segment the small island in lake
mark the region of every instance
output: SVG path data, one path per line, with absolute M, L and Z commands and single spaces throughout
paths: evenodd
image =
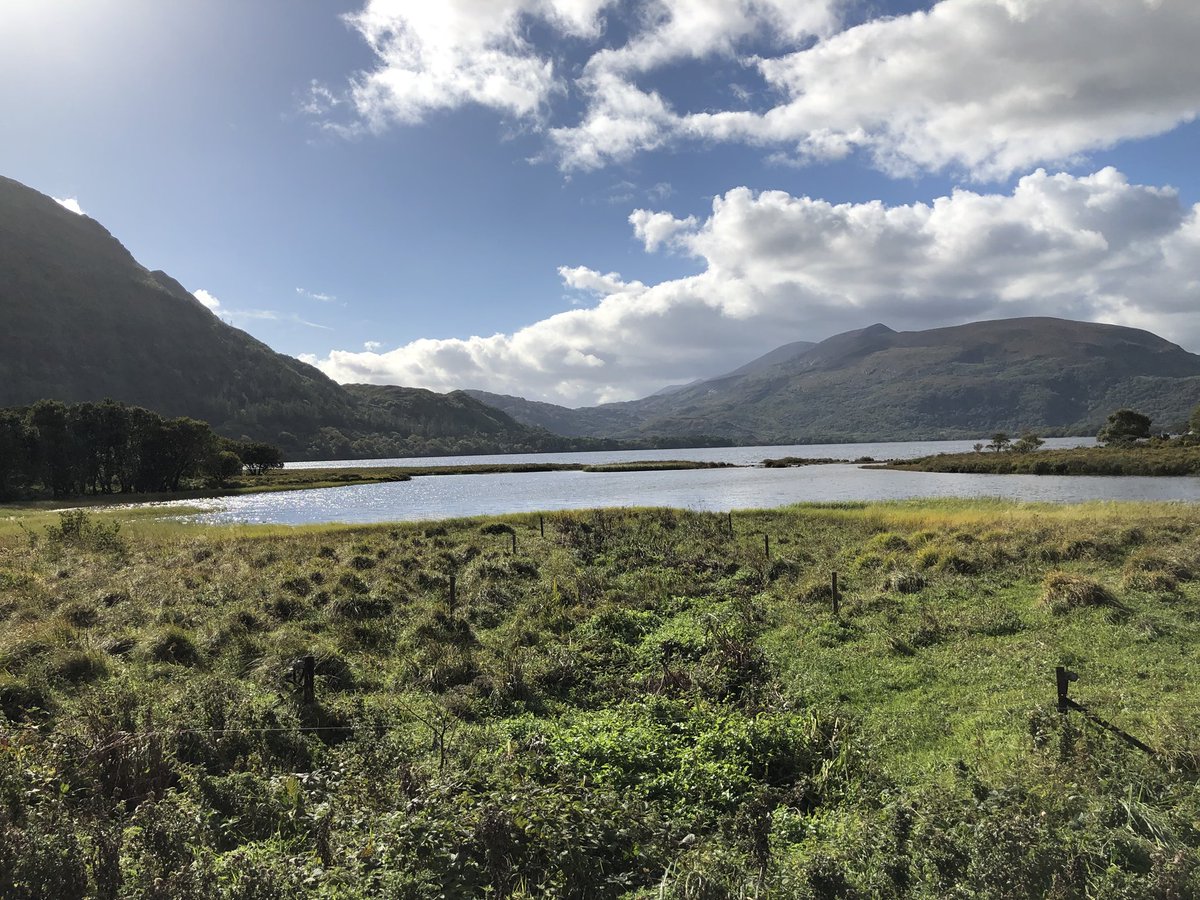
M 1184 476 L 1200 474 L 1200 409 L 1199 405 L 1192 414 L 1189 433 L 1172 437 L 1150 435 L 1150 418 L 1126 408 L 1113 412 L 1098 436 L 1099 446 L 1054 450 L 1040 450 L 1041 438 L 1028 433 L 1013 441 L 1002 433 L 995 434 L 988 444 L 976 444 L 973 452 L 940 454 L 912 459 L 890 461 L 875 468 L 914 471 L 966 474 L 1097 475 L 1128 476 Z

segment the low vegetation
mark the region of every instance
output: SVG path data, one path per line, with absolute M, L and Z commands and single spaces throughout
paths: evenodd
M 1200 474 L 1200 445 L 1141 445 L 1128 447 L 1093 447 L 1027 452 L 985 452 L 942 454 L 909 460 L 892 461 L 881 467 L 902 470 L 951 473 L 990 474 L 1151 476 L 1182 476 Z
M 1150 417 L 1128 408 L 1119 409 L 1112 413 L 1096 436 L 1100 446 L 1049 451 L 1040 449 L 1044 442 L 1039 435 L 1026 431 L 1014 442 L 1005 431 L 994 434 L 988 443 L 975 443 L 973 453 L 950 453 L 890 462 L 879 467 L 915 471 L 979 474 L 1086 475 L 1139 476 L 1186 476 L 1200 473 L 1200 406 L 1196 406 L 1184 431 L 1176 436 L 1152 434 Z
M 663 510 L 599 511 L 368 527 L 204 529 L 151 519 L 145 511 L 45 513 L 0 520 L 0 712 L 0 896 L 161 898 L 376 897 L 1186 897 L 1200 893 L 1200 792 L 1197 781 L 1200 692 L 1192 679 L 1200 653 L 1200 510 L 1177 505 L 1063 507 L 950 502 L 804 507 L 726 516 Z M 1158 751 L 1153 758 L 1056 706 L 1054 666 L 1078 672 L 1070 696 Z M 306 657 L 312 656 L 314 702 L 304 702 Z M 839 572 L 840 617 L 832 615 L 831 571 Z
M 805 457 L 789 456 L 778 458 L 767 458 L 762 461 L 762 466 L 766 468 L 786 468 L 811 465 L 840 464 L 850 463 L 848 459 L 818 457 Z M 870 457 L 863 457 L 857 462 L 874 462 Z

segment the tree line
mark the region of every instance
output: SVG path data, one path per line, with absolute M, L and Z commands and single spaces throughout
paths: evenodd
M 1200 444 L 1200 404 L 1193 409 L 1188 424 L 1188 430 L 1174 437 L 1165 433 L 1153 434 L 1152 429 L 1152 418 L 1131 408 L 1122 408 L 1111 413 L 1097 435 L 1098 444 L 1108 447 L 1128 448 L 1148 443 L 1158 446 L 1191 446 Z M 1033 452 L 1045 443 L 1036 433 L 1026 431 L 1014 442 L 1006 432 L 996 432 L 987 444 L 977 443 L 973 447 L 976 453 L 981 453 L 986 449 L 995 452 L 1010 451 L 1020 453 Z
M 83 495 L 175 492 L 194 487 L 219 487 L 246 470 L 255 475 L 283 465 L 282 451 L 263 442 L 237 442 L 217 435 L 207 422 L 185 417 L 167 418 L 147 410 L 115 402 L 67 404 L 46 399 L 27 407 L 0 409 L 0 499 L 25 499 L 48 496 L 58 499 Z

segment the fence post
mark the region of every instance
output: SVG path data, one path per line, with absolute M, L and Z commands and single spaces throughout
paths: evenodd
M 511 540 L 511 551 L 514 556 L 517 552 L 517 539 L 516 530 L 514 529 L 510 532 Z
M 840 616 L 840 601 L 838 587 L 838 576 L 835 570 L 831 575 L 831 603 L 832 613 L 834 617 Z
M 1078 680 L 1078 675 L 1062 666 L 1057 666 L 1055 670 L 1057 695 L 1057 712 L 1066 715 L 1072 707 L 1068 694 L 1070 682 Z
M 302 699 L 304 704 L 311 705 L 315 702 L 315 657 L 311 655 L 307 655 L 302 658 L 302 667 L 301 671 L 302 681 Z
M 732 515 L 732 511 L 727 511 L 727 519 L 728 533 L 733 536 L 734 531 Z
M 764 553 L 766 558 L 770 560 L 770 540 L 769 535 L 764 533 L 763 537 L 764 539 Z
M 544 516 L 539 513 L 539 526 L 540 536 L 544 538 L 545 534 L 544 529 Z

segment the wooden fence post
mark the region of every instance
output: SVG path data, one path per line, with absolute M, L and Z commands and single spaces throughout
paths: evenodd
M 514 556 L 517 552 L 517 537 L 515 529 L 510 532 L 511 540 L 511 551 Z
M 840 600 L 838 586 L 838 576 L 835 570 L 831 575 L 831 603 L 832 613 L 834 617 L 840 616 Z
M 764 533 L 763 537 L 764 541 L 764 553 L 766 558 L 770 560 L 770 540 L 769 535 Z
M 311 705 L 315 702 L 315 657 L 311 655 L 306 655 L 301 659 L 302 665 L 301 671 L 302 683 L 302 699 L 304 704 Z
M 540 536 L 544 538 L 545 534 L 544 525 L 544 516 L 539 513 L 539 524 Z

